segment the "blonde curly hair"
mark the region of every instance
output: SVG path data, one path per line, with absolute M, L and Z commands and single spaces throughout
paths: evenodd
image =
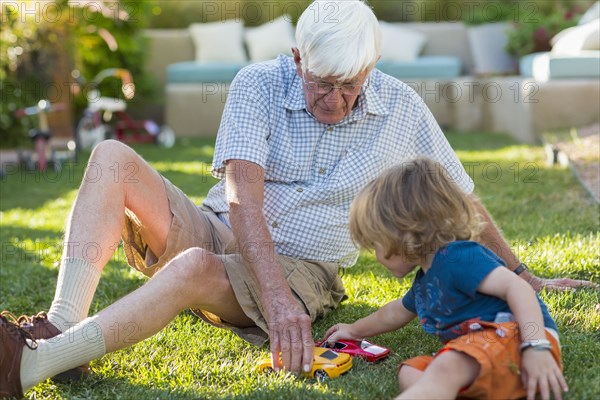
M 483 222 L 470 196 L 457 185 L 443 166 L 428 158 L 417 158 L 386 170 L 377 178 L 361 190 L 353 202 L 350 211 L 349 229 L 353 239 L 358 246 L 368 249 L 374 249 L 376 245 L 381 247 L 386 258 L 398 254 L 409 260 L 418 260 L 451 242 L 458 240 L 475 240 L 483 227 Z

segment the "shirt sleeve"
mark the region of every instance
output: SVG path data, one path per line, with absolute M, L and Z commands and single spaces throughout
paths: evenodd
M 504 262 L 493 252 L 477 242 L 460 242 L 448 245 L 445 249 L 440 250 L 439 254 L 441 258 L 435 262 L 442 262 L 441 274 L 440 278 L 445 280 L 451 286 L 472 298 L 476 295 L 478 286 L 496 267 L 504 266 Z
M 231 85 L 228 95 L 216 142 L 212 167 L 212 175 L 221 179 L 225 177 L 225 162 L 232 159 L 246 160 L 257 164 L 264 168 L 266 163 L 269 149 L 267 140 L 269 133 L 269 122 L 270 86 L 265 74 L 251 66 L 241 70 L 237 75 Z
M 413 287 L 412 285 L 411 287 L 407 293 L 403 296 L 402 301 L 402 305 L 409 311 L 415 314 L 417 314 L 415 303 L 415 297 Z
M 474 183 L 472 179 L 468 174 L 452 148 L 446 138 L 431 112 L 419 96 L 415 93 L 417 106 L 421 111 L 420 118 L 417 120 L 415 128 L 415 150 L 418 156 L 426 156 L 435 160 L 442 164 L 446 169 L 450 177 L 462 188 L 465 193 L 472 193 L 474 188 Z

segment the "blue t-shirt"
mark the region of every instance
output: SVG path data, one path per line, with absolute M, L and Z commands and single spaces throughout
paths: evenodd
M 433 258 L 431 267 L 426 274 L 420 269 L 417 273 L 412 286 L 402 299 L 404 307 L 417 315 L 425 332 L 439 337 L 444 343 L 466 333 L 464 321 L 476 319 L 493 323 L 498 312 L 511 312 L 507 303 L 499 298 L 478 292 L 477 288 L 493 269 L 505 266 L 504 262 L 494 253 L 477 242 L 469 241 L 456 241 L 437 251 Z M 542 311 L 545 327 L 557 330 L 555 323 L 541 299 L 536 295 Z

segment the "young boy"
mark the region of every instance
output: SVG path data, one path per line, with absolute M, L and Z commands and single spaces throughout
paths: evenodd
M 453 182 L 444 168 L 432 160 L 420 158 L 388 170 L 362 190 L 353 203 L 350 212 L 350 229 L 355 242 L 362 247 L 375 250 L 377 259 L 397 277 L 403 277 L 419 266 L 414 282 L 403 298 L 390 302 L 374 313 L 351 324 L 336 324 L 327 331 L 325 337 L 330 342 L 342 339 L 360 339 L 402 328 L 417 316 L 424 331 L 440 338 L 444 345 L 437 355 L 416 357 L 403 362 L 399 369 L 399 381 L 403 393 L 397 398 L 416 399 L 451 398 L 456 397 L 510 399 L 525 397 L 533 400 L 537 391 L 546 400 L 552 391 L 556 399 L 561 399 L 561 392 L 569 390 L 561 371 L 561 358 L 556 325 L 544 304 L 526 282 L 504 266 L 504 262 L 491 251 L 474 241 L 481 228 L 480 219 L 469 197 Z

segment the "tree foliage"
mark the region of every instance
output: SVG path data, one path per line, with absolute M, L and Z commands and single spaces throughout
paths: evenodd
M 56 59 L 66 57 L 71 70 L 88 80 L 103 69 L 113 67 L 126 68 L 132 72 L 140 97 L 151 93 L 150 86 L 143 74 L 146 45 L 140 31 L 145 27 L 151 6 L 151 1 L 128 2 L 115 0 L 95 1 L 74 1 L 60 0 L 55 2 L 3 2 L 0 6 L 0 86 L 2 107 L 0 111 L 0 145 L 4 147 L 26 143 L 26 129 L 35 123 L 27 119 L 17 119 L 13 113 L 19 108 L 34 105 L 41 99 L 65 98 L 65 91 L 69 92 L 68 98 L 76 104 L 76 117 L 86 102 L 74 80 L 70 82 L 56 82 L 54 78 L 57 66 Z M 103 89 L 110 91 L 110 96 L 117 96 L 119 89 L 109 88 L 119 83 L 111 82 Z

